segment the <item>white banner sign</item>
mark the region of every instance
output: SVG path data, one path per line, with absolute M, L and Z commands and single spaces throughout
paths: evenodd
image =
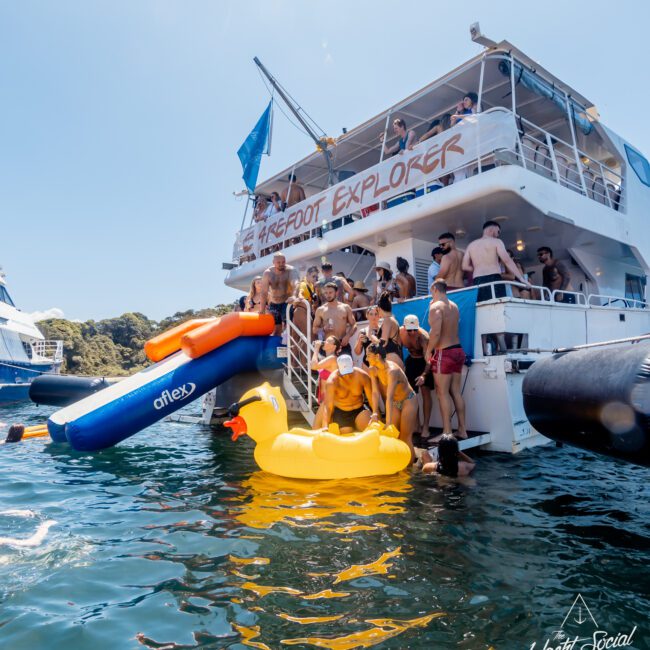
M 496 150 L 505 149 L 515 150 L 516 126 L 512 113 L 505 111 L 492 111 L 484 114 L 467 116 L 456 126 L 416 146 L 410 151 L 406 151 L 349 178 L 255 225 L 238 233 L 234 254 L 235 259 L 253 254 L 258 257 L 262 251 L 298 236 L 333 220 L 354 213 L 452 172 Z

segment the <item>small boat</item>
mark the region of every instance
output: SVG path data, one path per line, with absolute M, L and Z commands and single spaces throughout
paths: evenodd
M 59 340 L 46 340 L 30 316 L 16 307 L 7 289 L 5 276 L 0 267 L 0 403 L 27 400 L 30 386 L 33 379 L 44 374 L 58 374 L 63 360 L 63 342 Z

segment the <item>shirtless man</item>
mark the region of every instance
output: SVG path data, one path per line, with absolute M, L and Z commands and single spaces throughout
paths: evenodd
M 371 420 L 378 420 L 377 405 L 373 400 L 372 384 L 368 373 L 363 370 L 354 367 L 352 357 L 346 354 L 337 357 L 337 368 L 327 379 L 325 390 L 325 401 L 324 424 L 327 428 L 332 421 L 339 426 L 340 433 L 349 433 L 366 429 Z M 364 393 L 373 410 L 372 416 L 364 404 Z
M 326 303 L 320 306 L 316 311 L 313 323 L 312 340 L 317 339 L 319 330 L 323 329 L 324 337 L 334 336 L 341 341 L 341 349 L 343 354 L 351 355 L 350 340 L 356 331 L 356 320 L 350 306 L 337 300 L 337 287 L 333 281 L 324 285 L 323 294 Z
M 465 406 L 461 389 L 462 370 L 465 360 L 465 354 L 460 344 L 458 330 L 460 317 L 457 305 L 448 299 L 445 281 L 436 280 L 432 287 L 433 299 L 429 309 L 429 342 L 425 356 L 427 362 L 424 373 L 416 380 L 419 386 L 423 385 L 430 368 L 435 376 L 435 388 L 439 403 L 443 426 L 442 434 L 452 433 L 451 419 L 452 413 L 452 400 L 456 410 L 458 422 L 457 438 L 463 439 L 468 438 L 465 423 Z M 437 436 L 432 442 L 438 441 L 441 436 Z
M 368 295 L 368 290 L 362 280 L 356 280 L 353 285 L 353 297 L 350 305 L 355 315 L 357 321 L 366 321 L 366 312 L 365 308 L 369 307 L 371 303 L 370 297 Z
M 386 359 L 386 350 L 377 344 L 371 344 L 367 350 L 367 360 L 370 367 L 369 373 L 372 382 L 373 400 L 373 411 L 381 396 L 386 406 L 386 424 L 395 426 L 400 432 L 400 439 L 408 445 L 414 458 L 414 451 L 412 436 L 418 425 L 418 403 L 415 391 L 411 386 L 403 370 L 394 362 Z
M 295 268 L 286 264 L 285 256 L 278 251 L 273 257 L 273 265 L 264 271 L 262 278 L 262 287 L 260 297 L 259 313 L 264 313 L 268 310 L 274 317 L 275 323 L 274 335 L 281 335 L 284 323 L 286 323 L 286 309 L 287 303 L 294 293 L 296 280 Z
M 344 277 L 334 274 L 332 265 L 329 261 L 324 261 L 321 266 L 321 270 L 323 277 L 316 285 L 318 291 L 322 302 L 324 302 L 323 287 L 329 282 L 335 282 L 337 289 L 337 300 L 340 302 L 344 302 L 345 294 L 351 295 L 353 291 L 352 288 Z
M 551 293 L 556 290 L 564 289 L 568 291 L 572 291 L 571 280 L 570 274 L 567 267 L 564 263 L 554 259 L 552 249 L 546 246 L 541 246 L 537 251 L 538 260 L 544 265 L 542 272 L 543 274 L 543 284 Z M 558 293 L 555 297 L 556 302 L 575 304 L 575 296 L 571 295 L 566 295 Z
M 456 248 L 455 236 L 452 233 L 448 232 L 440 235 L 438 239 L 440 248 L 443 248 L 443 255 L 440 264 L 440 269 L 435 279 L 441 279 L 445 281 L 449 290 L 462 289 L 464 286 L 462 261 L 463 263 L 463 253 Z
M 303 187 L 299 184 L 295 175 L 291 173 L 288 177 L 289 185 L 282 193 L 281 199 L 283 204 L 289 207 L 305 200 L 306 196 Z
M 400 337 L 403 348 L 407 349 L 409 354 L 405 361 L 405 373 L 409 383 L 418 394 L 419 386 L 416 382 L 417 378 L 423 373 L 426 363 L 424 356 L 429 343 L 429 334 L 419 326 L 419 321 L 416 315 L 411 314 L 404 317 L 403 325 L 400 329 Z M 429 436 L 429 427 L 432 405 L 432 398 L 431 391 L 434 387 L 432 374 L 427 373 L 421 393 L 423 410 L 423 422 L 421 430 L 421 438 L 425 441 Z
M 462 269 L 473 273 L 473 284 L 478 285 L 501 281 L 501 263 L 520 282 L 530 287 L 529 283 L 524 277 L 506 250 L 504 243 L 499 238 L 501 227 L 496 221 L 486 221 L 483 226 L 483 236 L 479 239 L 472 241 L 468 246 L 462 261 Z M 492 298 L 490 287 L 483 287 L 478 291 L 477 302 L 488 300 Z M 506 286 L 502 284 L 494 287 L 495 297 L 501 298 L 506 296 Z

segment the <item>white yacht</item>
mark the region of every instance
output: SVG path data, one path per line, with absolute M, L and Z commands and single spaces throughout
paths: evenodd
M 650 204 L 650 163 L 638 149 L 608 128 L 592 102 L 507 41 L 493 42 L 474 33 L 474 39 L 486 47 L 477 56 L 352 130 L 258 185 L 257 197 L 286 189 L 288 176 L 293 173 L 306 190 L 306 200 L 238 232 L 226 284 L 247 292 L 252 278 L 271 266 L 273 252 L 280 249 L 301 274 L 326 256 L 339 272 L 372 285 L 377 262 L 404 257 L 416 279 L 418 297 L 399 308 L 425 317 L 428 303 L 427 269 L 431 262 L 431 251 L 441 233 L 453 232 L 459 250 L 481 235 L 481 225 L 488 219 L 499 222 L 506 247 L 514 251 L 535 288 L 537 299 L 520 298 L 516 283 L 510 283 L 504 298 L 495 284 L 487 285 L 492 298 L 472 306 L 470 318 L 475 318 L 473 340 L 462 342 L 474 361 L 463 373 L 468 428 L 474 435 L 462 447 L 480 446 L 493 451 L 514 452 L 549 442 L 529 424 L 523 408 L 521 386 L 526 369 L 538 358 L 560 348 L 650 333 L 650 312 L 645 296 L 650 247 L 647 215 Z M 399 155 L 385 159 L 379 136 L 384 131 L 389 145 L 397 142 L 389 125 L 399 117 L 421 137 L 433 120 L 455 112 L 456 105 L 469 91 L 477 94 L 476 113 Z M 302 357 L 289 346 L 283 380 L 291 407 L 310 421 L 316 407 L 315 384 Z M 572 290 L 559 292 L 542 286 L 542 268 L 535 251 L 545 245 L 570 271 Z M 208 416 L 213 405 L 226 406 L 231 395 L 226 384 L 207 397 Z M 440 418 L 434 402 L 431 426 L 440 426 Z M 450 299 L 475 289 L 468 288 L 450 294 Z
M 45 340 L 30 316 L 17 309 L 6 287 L 5 276 L 0 266 L 0 403 L 24 400 L 28 399 L 29 385 L 34 378 L 45 373 L 58 373 L 63 359 L 63 341 Z

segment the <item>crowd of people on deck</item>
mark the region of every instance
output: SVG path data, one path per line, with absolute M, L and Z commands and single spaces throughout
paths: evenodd
M 468 115 L 475 114 L 477 110 L 478 96 L 473 92 L 467 92 L 456 106 L 454 113 L 446 113 L 432 120 L 426 131 L 419 137 L 414 129 L 408 129 L 405 120 L 401 118 L 395 118 L 392 123 L 393 134 L 397 138 L 397 142 L 389 146 L 386 141 L 386 133 L 381 133 L 380 138 L 384 156 L 398 155 L 458 124 Z M 274 191 L 267 196 L 261 194 L 255 197 L 254 202 L 253 219 L 254 223 L 264 222 L 270 217 L 306 199 L 305 190 L 292 171 L 287 178 L 288 185 L 280 194 Z M 467 169 L 461 169 L 440 179 L 441 185 L 447 185 L 466 177 Z
M 502 243 L 498 220 L 484 223 L 481 236 L 470 243 L 464 251 L 458 249 L 454 233 L 442 233 L 431 253 L 432 261 L 426 274 L 431 297 L 426 331 L 415 314 L 406 315 L 401 326 L 393 314 L 393 304 L 416 297 L 416 281 L 405 258 L 397 257 L 393 266 L 388 261 L 376 261 L 374 284 L 369 288 L 363 281 L 335 271 L 330 261 L 324 260 L 319 268 L 311 265 L 301 279 L 279 250 L 274 253 L 272 265 L 252 281 L 248 295 L 241 298 L 237 306 L 243 311 L 273 314 L 276 335 L 284 334 L 287 315 L 308 340 L 313 341 L 313 353 L 307 364 L 318 377 L 318 410 L 313 428 L 337 425 L 341 433 L 364 430 L 370 422 L 383 419 L 387 425 L 395 425 L 415 456 L 414 438 L 419 445 L 418 458 L 423 471 L 452 476 L 465 476 L 475 467 L 472 459 L 459 450 L 458 441 L 468 437 L 461 383 L 463 368 L 468 362 L 459 337 L 459 309 L 447 292 L 478 285 L 477 302 L 508 296 L 527 299 L 541 299 L 540 290 L 532 287 L 520 260 Z M 477 111 L 477 94 L 468 92 L 453 112 L 437 117 L 420 137 L 399 117 L 392 124 L 397 142 L 389 146 L 381 135 L 384 156 L 397 155 L 453 126 Z M 554 258 L 551 248 L 544 246 L 537 250 L 538 260 L 543 266 L 543 286 L 560 302 L 574 302 L 569 272 L 565 264 Z M 292 172 L 285 191 L 257 198 L 253 220 L 261 221 L 305 199 L 304 190 Z M 433 437 L 429 426 L 435 395 L 441 416 L 442 432 Z M 439 180 L 444 186 L 464 177 L 462 169 Z M 452 416 L 456 416 L 456 431 L 452 429 Z
M 490 220 L 483 224 L 482 236 L 471 242 L 464 251 L 458 250 L 454 233 L 444 232 L 431 252 L 432 261 L 426 273 L 431 295 L 427 332 L 415 314 L 406 315 L 401 326 L 393 314 L 393 304 L 416 297 L 416 281 L 405 258 L 399 257 L 395 260 L 396 274 L 388 261 L 376 261 L 373 287 L 333 270 L 331 262 L 324 260 L 319 268 L 311 265 L 300 280 L 282 252 L 275 252 L 272 266 L 251 282 L 249 293 L 240 300 L 238 307 L 244 311 L 273 314 L 276 334 L 283 334 L 289 305 L 289 317 L 305 337 L 314 341 L 313 355 L 309 362 L 312 371 L 318 374 L 319 407 L 315 427 L 338 425 L 341 432 L 363 430 L 370 421 L 382 418 L 399 429 L 402 439 L 413 449 L 414 435 L 419 444 L 444 443 L 448 449 L 455 448 L 450 438 L 467 438 L 461 380 L 466 357 L 459 338 L 459 310 L 447 292 L 478 285 L 477 302 L 508 296 L 529 299 L 540 298 L 540 290 L 532 287 L 521 263 L 500 238 L 499 222 Z M 543 266 L 543 288 L 556 292 L 556 301 L 573 302 L 570 274 L 566 265 L 554 258 L 551 248 L 542 245 L 537 252 L 538 260 Z M 442 434 L 431 438 L 429 425 L 435 394 L 441 416 Z M 425 471 L 441 467 L 432 450 L 419 456 Z M 467 469 L 469 460 L 458 451 L 459 467 Z M 452 414 L 456 414 L 457 430 L 452 431 Z M 311 332 L 306 330 L 311 319 Z
M 467 438 L 461 380 L 467 359 L 459 337 L 459 309 L 447 292 L 478 285 L 477 302 L 508 296 L 530 299 L 540 298 L 539 290 L 532 287 L 521 263 L 502 243 L 498 220 L 483 223 L 482 236 L 471 242 L 464 251 L 458 250 L 454 233 L 443 232 L 431 253 L 432 261 L 427 273 L 431 298 L 428 315 L 428 329 L 423 328 L 416 314 L 405 315 L 401 326 L 393 314 L 393 305 L 416 297 L 416 279 L 409 271 L 409 262 L 400 256 L 395 260 L 396 274 L 389 262 L 376 261 L 374 284 L 370 290 L 364 282 L 334 271 L 332 263 L 324 259 L 320 267 L 310 266 L 301 279 L 280 251 L 275 253 L 272 265 L 252 281 L 249 293 L 240 300 L 238 306 L 242 311 L 273 314 L 276 335 L 283 334 L 288 313 L 294 324 L 313 345 L 313 354 L 307 362 L 312 371 L 318 374 L 318 408 L 314 428 L 336 424 L 342 433 L 364 430 L 371 421 L 381 419 L 397 427 L 401 437 L 415 453 L 414 441 L 431 449 L 418 454 L 424 471 L 449 472 L 447 454 L 452 453 L 458 462 L 451 464 L 460 475 L 471 470 L 471 460 L 458 449 L 458 441 Z M 539 261 L 543 266 L 543 286 L 550 291 L 571 291 L 570 275 L 566 265 L 555 259 L 550 248 L 542 245 L 537 252 Z M 441 415 L 442 433 L 432 437 L 429 425 L 435 394 Z M 573 295 L 557 293 L 556 300 L 571 303 Z M 456 430 L 452 430 L 452 416 L 456 414 Z M 311 319 L 311 331 L 306 330 Z

